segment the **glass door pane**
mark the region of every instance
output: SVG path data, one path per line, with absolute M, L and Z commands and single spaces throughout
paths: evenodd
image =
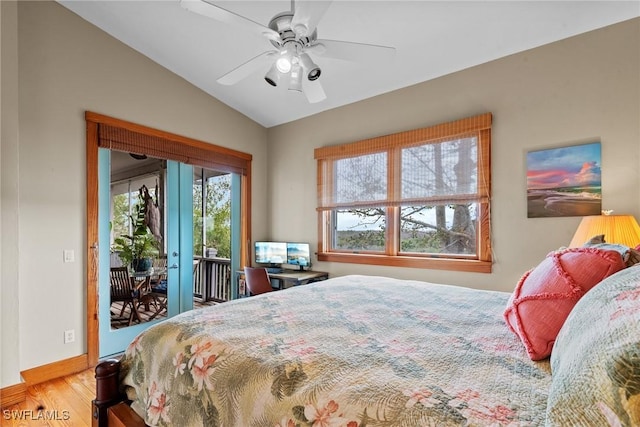
M 193 181 L 193 247 L 195 267 L 194 288 L 194 301 L 196 307 L 224 302 L 231 299 L 231 199 L 231 188 L 232 178 L 231 174 L 195 167 Z
M 127 153 L 117 153 L 112 160 L 111 150 L 99 149 L 98 156 L 98 166 L 99 184 L 98 189 L 99 209 L 98 218 L 99 252 L 98 310 L 99 316 L 99 357 L 105 357 L 122 352 L 130 341 L 140 332 L 159 319 L 149 319 L 143 316 L 138 309 L 143 310 L 142 294 L 147 292 L 150 278 L 146 273 L 135 273 L 133 266 L 133 253 L 139 253 L 134 248 L 137 239 L 145 239 L 149 237 L 136 230 L 140 204 L 138 187 L 154 181 L 153 174 L 132 175 L 127 179 L 118 180 L 111 167 L 118 162 L 118 156 Z M 122 243 L 120 250 L 112 251 L 117 245 L 111 245 L 117 240 Z M 156 254 L 161 250 L 156 246 Z
M 192 180 L 193 168 L 188 165 L 157 159 L 136 159 L 139 163 L 130 160 L 128 153 L 99 149 L 99 236 L 100 245 L 99 292 L 99 356 L 104 357 L 122 352 L 137 334 L 151 325 L 193 307 L 193 282 L 192 223 L 193 213 Z M 136 256 L 145 246 L 145 242 L 153 242 L 144 254 Z M 144 258 L 150 258 L 148 263 L 137 261 Z
M 116 286 L 121 286 L 116 295 L 111 287 L 111 329 L 127 328 L 131 323 L 142 323 L 167 317 L 166 229 L 164 225 L 166 198 L 166 163 L 160 159 L 150 158 L 117 151 L 111 151 L 110 172 L 110 246 L 111 250 L 110 263 Z M 132 284 L 132 292 L 127 289 L 127 280 L 122 280 L 117 284 L 118 269 L 123 270 L 128 269 Z

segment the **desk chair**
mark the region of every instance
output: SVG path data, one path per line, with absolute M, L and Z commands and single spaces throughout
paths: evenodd
M 245 278 L 246 286 L 248 290 L 250 295 L 256 295 L 264 293 L 273 291 L 269 277 L 266 268 L 260 268 L 244 267 Z
M 122 308 L 120 312 L 120 318 L 115 318 L 112 320 L 126 320 L 123 316 L 126 307 L 130 305 L 131 311 L 128 320 L 130 326 L 135 318 L 139 323 L 141 319 L 137 308 L 139 292 L 134 288 L 134 282 L 130 276 L 127 267 L 115 267 L 110 269 L 110 293 L 111 303 L 118 302 L 122 302 Z

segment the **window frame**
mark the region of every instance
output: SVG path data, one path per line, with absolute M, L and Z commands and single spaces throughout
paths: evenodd
M 317 256 L 319 261 L 434 269 L 487 273 L 492 272 L 492 256 L 490 232 L 491 173 L 490 164 L 492 114 L 487 113 L 428 127 L 339 145 L 317 148 L 314 153 L 317 164 L 317 189 L 318 241 Z M 333 205 L 329 198 L 329 193 L 333 187 L 333 161 L 386 151 L 388 160 L 387 177 L 388 192 L 391 196 L 396 188 L 400 188 L 400 154 L 402 149 L 409 147 L 459 139 L 468 137 L 477 137 L 477 172 L 478 176 L 477 193 L 471 201 L 478 204 L 478 214 L 476 234 L 476 254 L 471 256 L 462 254 L 414 254 L 400 253 L 400 211 L 402 204 L 397 201 L 388 200 L 386 208 L 386 246 L 383 253 L 341 251 L 333 248 L 332 222 L 333 212 L 346 207 Z M 445 202 L 444 197 L 425 199 L 434 202 Z

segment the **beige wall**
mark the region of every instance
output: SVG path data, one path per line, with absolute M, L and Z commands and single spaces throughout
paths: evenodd
M 5 12 L 13 7 L 2 1 L 2 38 L 13 27 L 17 29 L 17 65 L 15 54 L 2 50 L 3 89 L 2 94 L 2 161 L 6 152 L 16 148 L 18 152 L 5 160 L 16 162 L 8 169 L 2 168 L 2 306 L 2 387 L 15 383 L 19 371 L 86 353 L 86 260 L 84 254 L 86 230 L 85 139 L 84 111 L 88 110 L 247 152 L 253 155 L 253 208 L 262 211 L 266 210 L 266 129 L 212 98 L 180 78 L 124 45 L 54 2 L 19 2 L 11 23 L 5 28 Z M 7 63 L 16 64 L 16 99 L 5 93 L 4 74 Z M 266 235 L 267 219 L 259 216 L 253 224 L 255 232 Z M 63 330 L 75 329 L 76 343 L 63 344 Z M 63 263 L 64 249 L 73 249 L 76 255 L 76 263 Z M 7 296 L 17 295 L 16 306 L 6 313 Z M 15 192 L 5 190 L 5 185 L 17 185 Z M 16 206 L 9 200 L 4 196 L 17 196 Z M 5 130 L 4 117 L 11 117 L 9 125 Z M 10 260 L 13 264 L 8 272 L 3 268 Z M 11 219 L 19 211 L 19 222 Z
M 19 220 L 18 199 L 18 129 L 17 106 L 18 102 L 17 31 L 17 5 L 13 2 L 0 2 L 0 9 L 0 165 L 0 327 L 0 385 L 15 384 L 20 380 L 19 373 L 16 368 L 19 362 L 19 331 L 18 325 L 19 308 L 18 229 Z
M 428 82 L 269 129 L 269 198 L 271 217 L 271 239 L 317 242 L 315 172 L 313 148 L 348 142 L 436 124 L 486 112 L 493 112 L 492 153 L 492 184 L 493 196 L 491 217 L 494 264 L 492 274 L 483 274 L 317 262 L 313 268 L 328 271 L 333 275 L 357 274 L 375 274 L 500 290 L 511 291 L 522 273 L 535 265 L 550 251 L 569 243 L 580 217 L 528 219 L 526 205 L 526 155 L 528 151 L 586 142 L 602 141 L 602 163 L 603 207 L 621 214 L 628 213 L 640 218 L 640 177 L 638 173 L 640 146 L 640 18 L 511 56 Z

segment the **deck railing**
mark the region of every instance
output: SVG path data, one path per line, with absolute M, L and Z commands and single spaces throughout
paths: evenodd
M 230 259 L 226 258 L 209 257 L 205 258 L 199 257 L 194 257 L 194 297 L 203 302 L 215 301 L 216 302 L 224 302 L 231 299 L 231 274 Z

